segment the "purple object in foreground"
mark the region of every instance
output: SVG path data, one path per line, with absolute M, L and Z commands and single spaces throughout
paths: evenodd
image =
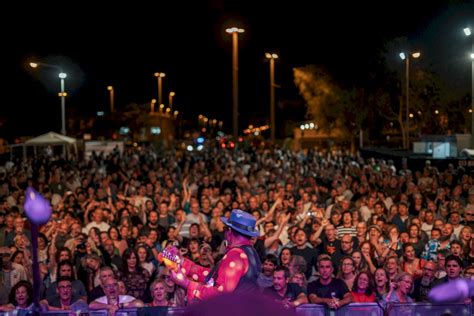
M 27 189 L 26 196 L 26 200 L 24 206 L 25 212 L 28 218 L 31 222 L 35 224 L 40 225 L 44 224 L 49 221 L 52 213 L 51 207 L 49 202 L 44 198 L 36 191 L 31 187 Z
M 439 285 L 435 287 L 430 291 L 428 296 L 430 301 L 436 303 L 446 303 L 463 302 L 468 298 L 474 295 L 474 281 L 466 279 L 459 279 L 452 281 Z

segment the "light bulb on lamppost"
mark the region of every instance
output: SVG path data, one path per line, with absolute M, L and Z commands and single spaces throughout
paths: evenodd
M 240 28 L 234 27 L 226 28 L 226 32 L 232 35 L 232 71 L 233 69 L 232 76 L 232 86 L 233 104 L 232 108 L 233 126 L 233 135 L 236 139 L 238 135 L 238 35 L 246 31 Z
M 156 72 L 155 71 L 154 76 L 157 77 L 158 85 L 158 103 L 161 104 L 162 104 L 162 78 L 163 78 L 167 75 L 164 73 L 160 72 Z
M 165 105 L 164 104 L 160 104 L 160 112 L 163 112 L 163 110 L 165 107 Z
M 151 114 L 154 114 L 155 110 L 155 105 L 157 101 L 156 99 L 152 99 L 151 102 L 151 109 L 150 107 Z
M 409 74 L 410 60 L 410 56 L 416 59 L 420 57 L 421 53 L 417 51 L 418 52 L 413 52 L 409 54 L 406 54 L 402 51 L 399 55 L 401 59 L 405 61 L 406 65 L 406 132 L 405 130 L 406 136 L 406 142 L 404 145 L 405 149 L 409 149 L 410 143 L 409 119 L 410 116 L 409 111 L 409 93 L 410 95 L 409 88 Z
M 107 89 L 109 91 L 110 105 L 110 110 L 112 114 L 114 111 L 114 90 L 113 86 L 108 86 Z
M 172 108 L 173 108 L 173 99 L 175 95 L 175 92 L 173 91 L 172 90 L 169 94 L 169 107 Z
M 274 53 L 268 53 L 268 52 L 264 54 L 266 58 L 269 59 L 270 69 L 270 114 L 271 136 L 271 141 L 274 142 L 275 140 L 276 123 L 275 118 L 275 66 L 275 61 L 278 57 L 278 55 Z
M 59 71 L 58 77 L 60 78 L 60 85 L 61 89 L 59 95 L 61 99 L 61 134 L 66 135 L 66 129 L 65 108 L 65 99 L 67 95 L 65 91 L 65 78 L 67 78 L 67 74 L 64 72 L 60 66 L 46 63 L 34 62 L 30 62 L 29 65 L 30 67 L 35 69 L 40 67 L 46 67 L 53 68 Z

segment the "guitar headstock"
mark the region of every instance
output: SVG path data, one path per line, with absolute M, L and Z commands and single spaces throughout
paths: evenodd
M 178 266 L 181 262 L 181 259 L 178 253 L 179 253 L 176 247 L 171 247 L 169 248 L 165 248 L 162 252 L 163 261 L 165 265 L 166 266 L 174 270 L 177 270 Z

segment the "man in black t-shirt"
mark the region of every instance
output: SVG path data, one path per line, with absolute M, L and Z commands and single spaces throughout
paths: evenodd
M 305 260 L 307 264 L 305 275 L 308 280 L 312 274 L 312 270 L 316 263 L 317 256 L 319 255 L 318 250 L 310 247 L 307 243 L 307 236 L 304 230 L 300 228 L 298 228 L 295 233 L 295 240 L 296 246 L 291 248 L 291 252 L 293 256 L 302 256 Z
M 290 275 L 289 268 L 282 266 L 277 266 L 273 274 L 273 286 L 265 288 L 263 294 L 275 299 L 275 301 L 282 302 L 285 308 L 295 307 L 303 304 L 307 304 L 308 300 L 306 295 L 303 289 L 298 285 L 294 283 L 289 283 Z
M 308 294 L 310 302 L 316 304 L 323 304 L 332 309 L 337 309 L 352 302 L 352 296 L 349 291 L 345 282 L 339 279 L 334 279 L 332 276 L 334 270 L 332 261 L 329 257 L 324 257 L 319 260 L 317 265 L 320 276 L 318 280 L 311 282 L 308 286 Z

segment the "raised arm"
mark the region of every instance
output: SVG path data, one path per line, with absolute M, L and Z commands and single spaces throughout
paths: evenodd
M 276 240 L 278 240 L 283 230 L 286 226 L 291 216 L 291 214 L 289 213 L 284 215 L 283 216 L 281 222 L 276 232 L 271 237 L 267 237 L 264 242 L 264 246 L 265 248 L 269 248 Z

